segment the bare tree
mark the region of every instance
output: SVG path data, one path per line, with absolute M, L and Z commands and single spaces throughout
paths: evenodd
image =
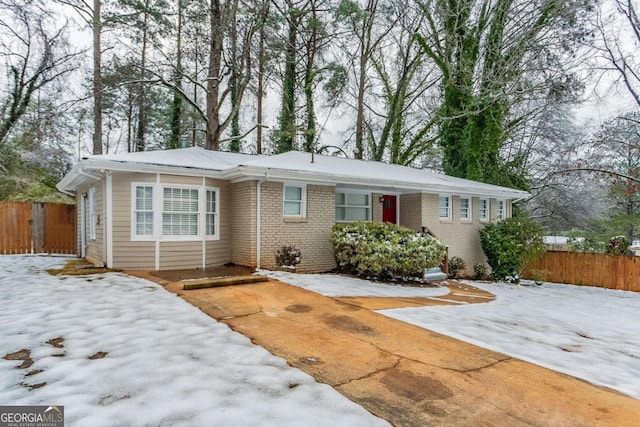
M 0 54 L 7 72 L 7 82 L 0 98 L 0 146 L 6 143 L 11 131 L 25 113 L 35 93 L 44 87 L 62 78 L 76 68 L 80 52 L 72 51 L 66 38 L 67 22 L 58 23 L 53 12 L 34 4 L 11 0 L 1 0 L 0 5 Z

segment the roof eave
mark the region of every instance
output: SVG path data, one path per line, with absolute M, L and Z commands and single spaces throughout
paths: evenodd
M 264 178 L 281 180 L 302 181 L 325 184 L 347 184 L 398 188 L 398 189 L 422 192 L 491 197 L 498 197 L 508 199 L 522 199 L 530 197 L 529 193 L 525 191 L 509 189 L 505 187 L 499 187 L 495 189 L 484 189 L 445 185 L 419 185 L 413 182 L 400 181 L 384 179 L 369 179 L 335 175 L 328 175 L 311 172 L 294 172 L 280 169 L 246 166 L 242 165 L 225 173 L 225 179 L 237 182 L 253 178 L 259 179 Z

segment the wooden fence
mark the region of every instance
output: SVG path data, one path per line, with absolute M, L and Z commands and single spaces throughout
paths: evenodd
M 640 292 L 640 257 L 627 255 L 613 255 L 586 253 L 558 251 L 548 251 L 542 257 L 531 264 L 524 273 L 524 278 L 531 278 L 531 270 L 538 270 L 546 271 L 545 280 L 551 282 L 602 287 Z
M 74 254 L 76 250 L 76 237 L 75 233 L 76 219 L 76 208 L 72 205 L 22 202 L 17 203 L 3 202 L 0 205 L 0 254 L 50 253 L 55 254 Z

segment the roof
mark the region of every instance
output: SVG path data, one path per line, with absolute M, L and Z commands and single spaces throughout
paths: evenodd
M 243 154 L 209 150 L 197 147 L 180 149 L 90 156 L 78 162 L 68 174 L 58 183 L 58 188 L 64 191 L 72 191 L 88 180 L 99 179 L 99 173 L 104 170 L 180 174 L 212 177 L 237 181 L 245 179 L 297 180 L 306 182 L 359 187 L 374 187 L 404 191 L 418 191 L 436 193 L 499 197 L 515 199 L 529 197 L 527 192 L 449 176 L 416 168 L 371 161 L 358 160 L 293 151 L 271 156 Z

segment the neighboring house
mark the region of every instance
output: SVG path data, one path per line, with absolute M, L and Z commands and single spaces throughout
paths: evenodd
M 546 246 L 548 250 L 559 251 L 568 251 L 569 238 L 565 236 L 543 236 L 543 241 Z M 580 241 L 585 240 L 582 238 L 577 238 L 576 241 Z
M 463 257 L 469 266 L 484 261 L 478 230 L 483 224 L 511 216 L 512 201 L 530 196 L 526 192 L 447 176 L 404 166 L 318 155 L 294 151 L 272 156 L 249 155 L 205 150 L 197 148 L 90 156 L 77 163 L 58 185 L 59 190 L 78 196 L 78 245 L 80 256 L 111 268 L 160 270 L 211 267 L 231 262 L 252 267 L 275 268 L 276 251 L 283 245 L 293 245 L 301 250 L 302 258 L 297 271 L 308 272 L 326 271 L 335 267 L 333 251 L 328 238 L 334 223 L 360 220 L 392 222 L 418 230 L 427 229 L 449 246 L 449 255 Z

